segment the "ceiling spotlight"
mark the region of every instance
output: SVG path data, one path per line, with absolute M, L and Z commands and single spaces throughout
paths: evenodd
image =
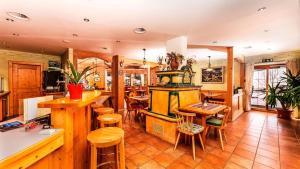
M 11 35 L 15 36 L 19 36 L 19 34 L 18 33 L 14 33 Z
M 28 21 L 29 19 L 29 17 L 24 14 L 16 12 L 7 12 L 8 15 L 12 17 L 17 19 L 22 20 Z
M 68 40 L 64 39 L 66 40 L 61 41 L 65 43 L 70 43 L 72 41 Z
M 267 29 L 263 31 L 266 32 L 266 33 L 271 31 Z
M 122 42 L 120 40 L 116 40 L 117 44 L 118 43 Z
M 214 44 L 218 43 L 218 41 L 212 41 L 213 45 Z
M 261 12 L 267 9 L 266 8 L 266 7 L 262 7 L 260 8 L 256 11 Z
M 268 50 L 273 50 L 270 48 L 268 48 Z
M 107 47 L 102 47 L 103 50 L 107 50 Z
M 78 37 L 78 34 L 73 33 L 72 36 L 74 37 Z
M 135 28 L 134 31 L 134 33 L 138 34 L 142 34 L 146 33 L 146 29 L 142 27 L 138 27 L 140 28 Z
M 82 19 L 86 22 L 89 22 L 91 20 L 87 18 Z
M 6 21 L 13 22 L 14 22 L 14 20 L 10 18 L 6 18 Z
M 245 46 L 244 49 L 251 49 L 253 47 L 249 45 L 250 46 Z

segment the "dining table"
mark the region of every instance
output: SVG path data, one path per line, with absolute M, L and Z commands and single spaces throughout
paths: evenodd
M 206 122 L 207 116 L 211 116 L 215 115 L 220 112 L 224 110 L 228 106 L 224 105 L 214 104 L 210 103 L 206 103 L 198 102 L 199 103 L 190 104 L 185 106 L 179 107 L 179 109 L 180 111 L 194 113 L 201 116 L 201 124 L 204 128 L 204 130 L 202 133 L 202 139 L 205 144 L 206 141 L 206 134 L 207 136 L 206 129 Z
M 144 102 L 149 100 L 149 96 L 147 95 L 143 95 L 145 96 L 135 96 L 129 97 L 130 99 L 140 102 Z

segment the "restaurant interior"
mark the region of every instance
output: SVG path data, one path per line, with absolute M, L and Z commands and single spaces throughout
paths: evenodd
M 0 159 L 0 169 L 181 169 L 300 169 L 300 0 L 269 0 L 255 1 L 251 0 L 205 1 L 190 0 L 146 1 L 113 0 L 109 1 L 88 0 L 34 1 L 9 0 L 0 2 Z

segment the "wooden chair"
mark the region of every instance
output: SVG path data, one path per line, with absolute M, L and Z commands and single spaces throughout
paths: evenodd
M 217 129 L 219 134 L 220 140 L 220 142 L 222 150 L 224 150 L 223 140 L 223 136 L 225 137 L 224 138 L 226 143 L 227 141 L 224 129 L 225 129 L 227 122 L 229 114 L 232 108 L 228 107 L 223 111 L 223 118 L 215 117 L 210 117 L 210 118 L 206 120 L 206 125 L 207 125 L 206 129 L 206 133 L 208 133 L 209 129 L 212 128 Z M 222 136 L 222 131 L 223 133 L 224 134 Z
M 142 105 L 138 104 L 139 103 L 134 102 L 127 96 L 125 96 L 125 100 L 127 108 L 127 112 L 124 119 L 125 122 L 128 115 L 129 121 L 130 123 L 130 119 L 131 115 L 130 114 L 132 111 L 135 112 L 136 115 L 138 109 L 142 109 Z
M 174 150 L 175 150 L 178 144 L 180 137 L 181 133 L 192 137 L 192 142 L 193 158 L 195 161 L 195 140 L 194 136 L 197 135 L 199 136 L 200 142 L 203 150 L 204 152 L 204 145 L 202 140 L 201 133 L 204 129 L 201 125 L 195 124 L 193 122 L 193 118 L 197 115 L 194 113 L 188 113 L 180 112 L 176 111 L 175 113 L 177 122 L 177 129 L 179 133 L 178 134 L 175 145 Z

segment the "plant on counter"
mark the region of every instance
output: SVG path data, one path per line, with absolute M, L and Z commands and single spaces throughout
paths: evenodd
M 269 85 L 268 94 L 269 95 L 265 98 L 268 104 L 274 109 L 277 105 L 277 100 L 280 103 L 282 108 L 276 108 L 278 115 L 278 117 L 281 117 L 286 119 L 290 119 L 291 113 L 294 111 L 290 108 L 300 107 L 300 72 L 299 72 L 295 75 L 292 74 L 290 70 L 288 70 L 285 74 L 285 76 L 280 78 L 282 80 L 275 85 L 277 86 Z M 282 81 L 286 81 L 286 85 L 281 85 Z
M 83 88 L 82 82 L 83 78 L 93 74 L 93 72 L 89 74 L 86 75 L 86 73 L 94 68 L 89 66 L 85 67 L 80 73 L 78 70 L 76 70 L 74 65 L 68 60 L 68 66 L 70 70 L 70 72 L 63 69 L 55 68 L 56 69 L 60 70 L 61 72 L 65 74 L 67 86 L 70 94 L 70 99 L 80 99 L 82 98 Z

